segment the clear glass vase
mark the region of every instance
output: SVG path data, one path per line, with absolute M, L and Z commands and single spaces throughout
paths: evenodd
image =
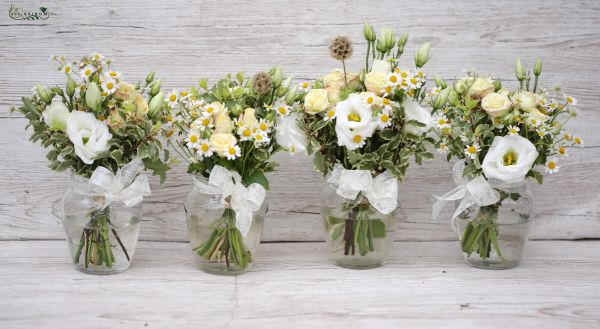
M 373 208 L 366 197 L 359 193 L 355 200 L 350 200 L 343 198 L 336 193 L 336 187 L 329 183 L 323 191 L 321 199 L 321 213 L 323 217 L 327 244 L 330 259 L 334 261 L 340 267 L 355 269 L 368 269 L 382 266 L 386 261 L 395 236 L 396 226 L 395 214 L 397 210 L 388 214 L 384 214 Z
M 104 202 L 102 197 L 92 197 L 76 193 L 72 187 L 63 195 L 57 215 L 61 220 L 65 230 L 70 251 L 75 268 L 83 272 L 91 274 L 114 274 L 124 271 L 129 268 L 134 254 L 138 238 L 143 209 L 142 201 L 133 207 L 126 207 L 120 204 L 113 203 L 103 209 L 100 205 Z
M 260 242 L 267 210 L 267 204 L 265 200 L 259 210 L 252 213 L 252 221 L 248 232 L 245 237 L 236 226 L 236 213 L 230 206 L 221 202 L 221 195 L 204 193 L 194 187 L 188 195 L 185 206 L 189 237 L 192 249 L 199 257 L 201 269 L 208 273 L 224 275 L 234 275 L 244 273 L 249 270 L 254 261 Z M 195 177 L 206 184 L 206 178 Z
M 481 207 L 472 206 L 461 213 L 456 220 L 462 252 L 466 263 L 474 267 L 485 269 L 507 269 L 516 267 L 521 260 L 531 224 L 534 204 L 533 196 L 529 190 L 527 181 L 516 185 L 490 185 L 500 193 L 500 201 L 495 204 Z

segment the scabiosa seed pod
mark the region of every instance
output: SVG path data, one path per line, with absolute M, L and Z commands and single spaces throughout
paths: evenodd
M 330 55 L 334 58 L 338 60 L 343 61 L 347 59 L 352 55 L 353 51 L 353 47 L 352 43 L 348 37 L 342 36 L 337 36 L 332 42 L 329 47 Z
M 252 80 L 252 84 L 253 90 L 257 92 L 259 94 L 265 94 L 271 90 L 273 86 L 273 82 L 272 78 L 268 73 L 264 72 L 260 72 L 253 76 Z

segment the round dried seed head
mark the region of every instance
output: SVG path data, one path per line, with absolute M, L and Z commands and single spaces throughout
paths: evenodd
M 254 90 L 255 91 L 259 94 L 264 94 L 268 92 L 272 89 L 273 85 L 273 81 L 271 76 L 268 73 L 264 72 L 260 72 L 253 76 L 252 81 L 252 86 Z
M 342 36 L 337 36 L 331 43 L 329 47 L 330 55 L 334 58 L 338 60 L 345 60 L 352 56 L 353 51 L 353 47 L 352 43 L 348 37 Z

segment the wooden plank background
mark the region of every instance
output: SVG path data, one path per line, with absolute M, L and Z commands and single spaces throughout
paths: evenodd
M 355 55 L 350 61 L 349 68 L 359 68 L 363 61 L 362 23 L 367 20 L 377 28 L 388 26 L 411 35 L 403 63 L 410 66 L 413 54 L 421 42 L 432 42 L 432 59 L 426 67 L 428 73 L 450 79 L 462 75 L 464 68 L 476 67 L 480 73 L 492 73 L 512 83 L 514 58 L 518 56 L 531 65 L 538 55 L 544 62 L 543 84 L 548 87 L 558 84 L 579 100 L 581 115 L 570 127 L 585 140 L 586 148 L 573 150 L 572 156 L 561 164 L 561 172 L 547 179 L 542 187 L 531 184 L 536 196 L 536 219 L 532 234 L 533 239 L 600 238 L 600 137 L 597 132 L 600 77 L 600 2 L 596 1 L 436 1 L 405 2 L 395 1 L 322 1 L 306 3 L 299 1 L 163 1 L 96 1 L 90 2 L 46 1 L 42 4 L 57 14 L 44 21 L 15 21 L 8 18 L 9 1 L 0 1 L 0 151 L 0 240 L 63 239 L 61 224 L 50 213 L 51 207 L 66 187 L 66 176 L 47 170 L 43 149 L 27 141 L 24 118 L 8 113 L 37 81 L 46 84 L 63 83 L 63 77 L 48 60 L 50 54 L 61 54 L 76 58 L 93 50 L 116 59 L 115 65 L 129 81 L 142 79 L 152 69 L 162 80 L 166 90 L 194 85 L 198 77 L 219 78 L 222 74 L 242 70 L 252 74 L 278 64 L 300 81 L 324 74 L 340 65 L 328 56 L 327 43 L 334 35 L 349 35 L 355 42 Z M 264 236 L 265 241 L 321 241 L 323 236 L 318 203 L 323 180 L 312 168 L 310 159 L 280 154 L 281 170 L 270 176 L 272 189 L 268 197 L 270 208 Z M 452 189 L 450 164 L 439 158 L 421 167 L 413 166 L 400 190 L 402 212 L 397 239 L 405 241 L 454 240 L 456 236 L 445 219 L 431 220 L 432 193 L 440 194 Z M 191 179 L 180 167 L 169 174 L 167 185 L 160 188 L 153 179 L 153 194 L 145 203 L 145 218 L 140 240 L 159 241 L 187 241 L 182 203 L 191 186 Z M 36 10 L 42 3 L 28 0 L 16 4 L 24 8 Z

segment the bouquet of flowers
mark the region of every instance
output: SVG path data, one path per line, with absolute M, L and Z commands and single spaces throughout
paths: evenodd
M 436 80 L 438 88 L 436 96 L 432 98 L 434 130 L 437 137 L 436 145 L 438 150 L 447 155 L 448 161 L 453 157 L 460 159 L 455 168 L 455 179 L 459 187 L 439 198 L 434 208 L 434 218 L 448 200 L 461 201 L 452 218 L 468 218 L 470 213 L 477 212 L 468 222 L 462 233 L 461 240 L 462 251 L 468 256 L 476 252 L 482 260 L 488 260 L 493 249 L 502 261 L 509 257 L 502 253 L 498 226 L 499 212 L 503 207 L 512 206 L 512 213 L 519 213 L 519 209 L 514 209 L 516 203 L 527 197 L 528 192 L 519 188 L 527 178 L 534 178 L 541 184 L 544 178 L 541 169 L 551 175 L 559 170 L 559 159 L 568 156 L 568 147 L 583 145 L 583 141 L 563 129 L 566 123 L 576 114 L 574 98 L 566 95 L 558 96 L 559 88 L 553 93 L 538 86 L 542 68 L 541 60 L 536 61 L 533 70 L 534 80 L 531 84 L 531 74 L 517 59 L 515 71 L 520 87 L 513 91 L 502 88 L 501 82 L 472 72 L 449 87 L 441 78 Z M 521 214 L 520 220 L 528 220 L 531 215 L 533 204 L 529 202 L 528 206 Z
M 160 91 L 160 80 L 155 81 L 153 72 L 147 75 L 145 83 L 133 85 L 126 82 L 119 71 L 113 70 L 112 61 L 99 54 L 95 54 L 70 63 L 65 57 L 51 57 L 66 77 L 66 86 L 46 88 L 37 83 L 32 97 L 22 97 L 23 106 L 12 110 L 21 112 L 29 122 L 27 126 L 33 129 L 30 140 L 50 149 L 47 155 L 50 168 L 57 171 L 72 170 L 72 186 L 63 199 L 65 228 L 70 216 L 77 216 L 70 211 L 76 208 L 82 212 L 86 224 L 73 243 L 75 264 L 82 264 L 87 270 L 91 265 L 111 269 L 116 260 L 113 248 L 117 243 L 129 263 L 130 255 L 111 221 L 115 215 L 111 213 L 111 204 L 123 204 L 127 207 L 134 207 L 146 196 L 150 194 L 147 178 L 139 174 L 142 169 L 150 169 L 164 181 L 169 159 L 168 151 L 163 152 L 160 140 L 160 129 L 165 119 L 165 113 L 162 108 L 163 97 Z
M 186 203 L 192 248 L 204 260 L 205 271 L 225 266 L 212 272 L 244 271 L 252 261 L 252 253 L 260 241 L 260 234 L 255 234 L 264 216 L 262 204 L 269 185 L 265 174 L 276 169 L 276 164 L 270 160 L 272 155 L 279 150 L 286 149 L 292 153 L 306 151 L 306 140 L 298 125 L 297 102 L 302 94 L 290 89 L 291 77 L 285 79 L 280 68 L 274 68 L 267 72 L 258 73 L 250 79 L 239 73 L 233 77 L 229 75 L 209 88 L 206 78 L 201 80 L 198 88 L 168 95 L 168 102 L 174 113 L 172 124 L 165 129 L 165 135 L 182 158 L 188 161 L 188 173 L 195 175 L 195 186 Z M 202 200 L 204 195 L 215 195 L 213 207 Z M 215 216 L 206 212 L 208 208 L 216 209 L 221 213 Z
M 383 28 L 379 37 L 370 25 L 365 24 L 364 35 L 367 42 L 367 49 L 364 68 L 358 73 L 346 71 L 345 61 L 353 54 L 353 45 L 347 37 L 335 37 L 329 48 L 332 57 L 342 62 L 344 70 L 336 70 L 308 85 L 301 86 L 304 94 L 304 113 L 302 126 L 308 137 L 308 152 L 314 154 L 315 168 L 325 175 L 330 174 L 328 181 L 344 201 L 338 210 L 330 199 L 322 198 L 327 233 L 332 245 L 340 245 L 344 256 L 367 255 L 376 249 L 375 238 L 386 238 L 386 220 L 397 206 L 397 184 L 405 174 L 412 156 L 419 165 L 425 159 L 434 157 L 425 147 L 435 141 L 427 136 L 431 120 L 430 113 L 419 105 L 426 96 L 426 78 L 422 68 L 429 59 L 430 44 L 424 44 L 416 54 L 414 60 L 415 67 L 411 69 L 400 67 L 400 59 L 408 39 L 406 34 L 396 39 L 391 29 Z M 343 260 L 333 258 L 344 267 Z

